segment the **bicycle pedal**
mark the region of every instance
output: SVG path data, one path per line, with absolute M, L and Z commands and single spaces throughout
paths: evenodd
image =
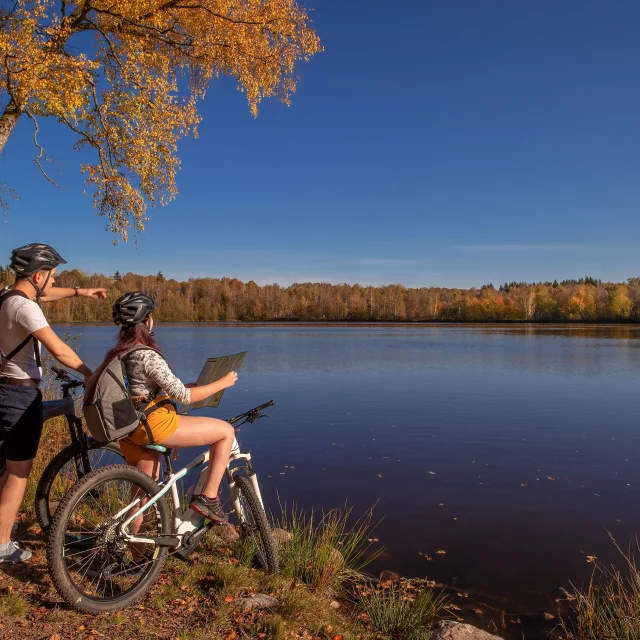
M 209 522 L 189 536 L 187 544 L 182 546 L 173 554 L 179 558 L 179 559 L 186 560 L 194 553 L 200 543 L 202 538 L 215 524 L 211 522 Z

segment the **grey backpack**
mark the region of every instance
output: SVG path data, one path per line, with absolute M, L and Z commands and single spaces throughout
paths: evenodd
M 147 349 L 153 351 L 159 352 L 149 347 L 141 346 L 132 348 L 110 361 L 102 371 L 96 372 L 87 382 L 84 400 L 84 415 L 88 429 L 93 438 L 100 443 L 106 443 L 119 440 L 131 434 L 141 422 L 145 428 L 150 442 L 154 442 L 146 420 L 147 414 L 146 409 L 158 393 L 158 388 L 145 402 L 136 408 L 129 392 L 124 360 L 135 351 Z

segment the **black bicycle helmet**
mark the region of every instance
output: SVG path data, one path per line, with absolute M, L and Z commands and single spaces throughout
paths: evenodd
M 19 277 L 28 277 L 33 275 L 42 270 L 50 271 L 62 264 L 66 264 L 66 262 L 50 245 L 36 243 L 32 243 L 13 250 L 11 256 L 10 267 Z
M 115 324 L 128 325 L 134 325 L 143 322 L 148 315 L 155 309 L 156 303 L 151 297 L 139 291 L 127 293 L 120 297 L 113 305 L 113 320 Z

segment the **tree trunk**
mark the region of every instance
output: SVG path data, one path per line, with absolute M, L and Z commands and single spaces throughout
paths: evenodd
M 0 118 L 0 152 L 2 151 L 19 118 L 21 114 L 21 111 L 17 105 L 13 98 L 11 98 Z

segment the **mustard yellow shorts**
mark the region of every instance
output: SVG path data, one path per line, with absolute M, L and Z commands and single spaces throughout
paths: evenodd
M 151 412 L 148 416 L 147 421 L 154 441 L 153 444 L 160 444 L 173 433 L 178 429 L 180 417 L 177 413 L 175 405 L 167 403 Z M 129 464 L 133 464 L 141 460 L 144 454 L 143 445 L 151 443 L 144 425 L 141 423 L 131 434 L 119 442 L 120 448 L 125 458 Z M 162 401 L 167 399 L 167 395 L 156 398 L 149 406 L 149 408 Z

